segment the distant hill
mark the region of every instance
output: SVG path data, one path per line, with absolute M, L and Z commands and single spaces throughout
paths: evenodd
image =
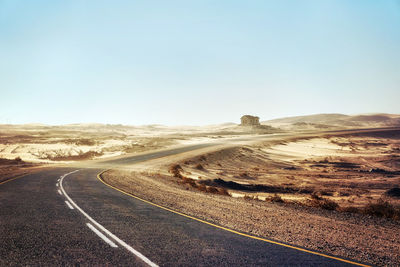
M 350 117 L 350 116 L 342 114 L 316 114 L 314 115 L 298 116 L 282 118 L 266 121 L 261 122 L 264 123 L 295 123 L 299 122 L 314 123 L 322 123 L 330 121 L 335 121 L 344 119 Z
M 285 129 L 292 129 L 296 128 L 309 129 L 338 128 L 339 127 L 343 128 L 362 127 L 379 127 L 400 126 L 400 115 L 396 114 L 370 114 L 356 115 L 334 114 L 314 114 L 316 115 L 301 116 L 289 117 L 271 120 L 267 121 L 263 121 L 262 124 L 266 125 L 270 125 L 274 127 L 279 127 Z

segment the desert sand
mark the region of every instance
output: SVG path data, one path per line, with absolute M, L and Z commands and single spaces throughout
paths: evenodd
M 36 124 L 28 125 L 0 125 L 0 182 L 24 174 L 53 166 L 89 166 L 94 162 L 98 168 L 102 160 L 125 157 L 163 149 L 203 143 L 214 143 L 215 146 L 152 160 L 133 165 L 119 166 L 117 170 L 109 170 L 103 174 L 103 179 L 114 186 L 161 205 L 240 231 L 376 265 L 400 265 L 399 223 L 400 208 L 400 115 L 386 114 L 358 115 L 352 116 L 340 114 L 319 114 L 265 121 L 255 126 L 243 126 L 233 123 L 204 126 L 182 126 L 170 127 L 159 125 L 135 126 L 95 124 L 79 124 L 52 126 Z M 360 132 L 359 128 L 371 128 Z
M 125 170 L 110 170 L 102 175 L 105 181 L 128 192 L 161 205 L 234 229 L 271 239 L 289 243 L 343 257 L 347 257 L 375 265 L 400 265 L 399 220 L 399 196 L 386 194 L 400 185 L 399 151 L 400 143 L 400 129 L 357 133 L 327 133 L 302 136 L 281 136 L 264 141 L 248 142 L 204 149 L 183 154 L 154 160 L 130 166 Z M 386 203 L 396 211 L 395 216 L 378 213 L 387 208 Z

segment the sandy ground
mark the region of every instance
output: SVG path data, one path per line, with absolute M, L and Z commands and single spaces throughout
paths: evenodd
M 235 124 L 226 124 L 197 127 L 183 126 L 169 127 L 158 125 L 136 126 L 90 124 L 73 124 L 58 126 L 34 125 L 0 125 L 0 158 L 12 159 L 19 157 L 25 161 L 41 163 L 72 163 L 76 161 L 114 157 L 129 154 L 140 153 L 180 145 L 211 142 L 217 140 L 234 138 L 245 135 L 270 133 L 279 131 L 271 128 L 262 128 L 240 127 Z
M 349 258 L 376 265 L 389 265 L 394 266 L 400 264 L 400 224 L 396 221 L 357 214 L 335 212 L 315 208 L 283 203 L 273 203 L 262 201 L 250 200 L 200 192 L 187 185 L 179 183 L 174 177 L 146 172 L 124 171 L 108 171 L 102 175 L 106 182 L 133 194 L 156 203 L 226 227 L 255 235 L 312 249 L 335 255 Z
M 1 158 L 13 159 L 18 156 L 25 161 L 46 163 L 61 162 L 65 163 L 80 160 L 84 160 L 96 158 L 105 158 L 130 153 L 140 152 L 169 146 L 174 143 L 174 138 L 165 138 L 148 134 L 143 129 L 140 131 L 132 129 L 99 127 L 91 127 L 63 126 L 57 127 L 55 126 L 42 128 L 40 127 L 22 127 L 20 128 L 3 126 L 1 130 L 0 155 Z
M 390 132 L 355 134 L 344 136 L 322 135 L 314 137 L 282 137 L 262 142 L 256 142 L 216 147 L 186 153 L 176 156 L 158 159 L 130 166 L 128 170 L 111 170 L 104 174 L 105 180 L 117 187 L 154 202 L 197 217 L 234 229 L 260 236 L 312 249 L 377 265 L 400 265 L 400 221 L 353 212 L 349 207 L 361 208 L 381 198 L 396 204 L 400 200 L 384 195 L 387 190 L 399 185 L 399 130 Z M 339 205 L 330 210 L 321 208 L 325 200 L 333 201 Z M 179 176 L 175 177 L 171 174 L 172 166 L 179 166 Z M 227 192 L 216 190 L 223 187 L 231 196 L 221 195 Z M 246 188 L 235 188 L 238 183 Z M 215 182 L 221 180 L 226 183 Z
M 297 140 L 287 140 L 276 143 L 270 141 L 251 145 L 234 147 L 189 158 L 177 162 L 182 168 L 181 172 L 183 176 L 194 179 L 204 181 L 206 185 L 223 186 L 234 196 L 249 196 L 261 199 L 269 198 L 277 194 L 284 200 L 291 201 L 297 201 L 307 204 L 312 194 L 336 202 L 341 208 L 354 207 L 359 208 L 379 199 L 384 199 L 395 205 L 400 205 L 400 198 L 387 196 L 386 191 L 400 186 L 400 130 L 370 134 L 343 136 L 329 136 Z M 236 184 L 225 184 L 232 181 Z
M 59 161 L 68 162 L 100 158 L 105 158 L 163 148 L 174 145 L 195 143 L 224 138 L 252 134 L 267 134 L 285 131 L 308 131 L 340 129 L 396 126 L 400 125 L 400 115 L 389 114 L 346 115 L 340 114 L 318 114 L 314 115 L 284 118 L 267 121 L 256 127 L 243 126 L 233 123 L 228 123 L 204 126 L 173 126 L 153 125 L 131 126 L 116 124 L 74 124 L 54 126 L 39 124 L 10 125 L 4 124 L 0 126 L 0 158 L 13 159 L 18 156 L 26 161 L 48 163 Z
M 214 125 L 203 127 L 166 127 L 158 125 L 142 126 L 83 124 L 60 126 L 32 125 L 0 125 L 0 157 L 3 161 L 0 167 L 0 182 L 10 178 L 42 168 L 43 164 L 52 163 L 85 164 L 94 159 L 98 161 L 112 157 L 120 157 L 185 145 L 214 142 L 221 145 L 153 160 L 107 172 L 103 175 L 107 182 L 148 200 L 227 227 L 256 235 L 377 265 L 400 265 L 399 221 L 367 215 L 359 211 L 381 199 L 392 205 L 400 205 L 400 198 L 386 193 L 400 186 L 400 141 L 399 130 L 394 131 L 345 135 L 308 134 L 307 130 L 326 130 L 331 128 L 316 120 L 305 123 L 294 120 L 287 129 L 305 130 L 296 134 L 276 134 L 282 131 L 268 127 L 241 127 L 234 124 Z M 269 134 L 268 141 L 261 141 L 265 134 Z M 19 156 L 22 160 L 13 160 Z

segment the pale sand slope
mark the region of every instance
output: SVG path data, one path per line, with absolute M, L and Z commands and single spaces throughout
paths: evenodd
M 271 158 L 274 158 L 282 160 L 299 160 L 314 157 L 342 156 L 348 156 L 352 150 L 348 147 L 343 147 L 331 142 L 329 139 L 323 138 L 315 138 L 307 140 L 301 140 L 294 142 L 290 142 L 285 144 L 275 145 L 271 147 L 262 150 L 269 154 Z
M 203 154 L 204 158 L 197 156 L 176 162 L 182 167 L 182 175 L 189 178 L 208 182 L 205 184 L 217 186 L 215 179 L 222 179 L 226 182 L 231 181 L 243 185 L 264 186 L 264 189 L 241 190 L 233 185 L 226 188 L 232 196 L 237 197 L 252 196 L 262 200 L 272 197 L 276 194 L 288 201 L 298 201 L 307 204 L 313 192 L 326 199 L 334 201 L 342 207 L 353 207 L 362 208 L 368 204 L 382 198 L 387 199 L 385 192 L 398 186 L 400 182 L 400 142 L 398 138 L 361 136 L 329 136 L 325 138 L 316 138 L 285 140 L 275 142 L 267 141 Z M 392 197 L 387 200 L 396 205 L 400 204 L 400 200 Z M 391 133 L 399 133 L 399 131 L 391 131 Z

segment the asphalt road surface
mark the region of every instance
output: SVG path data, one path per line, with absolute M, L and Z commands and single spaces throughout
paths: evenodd
M 307 252 L 239 235 L 159 208 L 122 193 L 102 183 L 96 176 L 102 169 L 86 169 L 56 168 L 25 176 L 0 185 L 0 266 L 52 266 L 57 265 L 160 266 L 350 266 L 354 264 Z M 109 162 L 111 164 L 119 164 L 137 162 L 165 155 L 201 148 L 197 146 L 137 156 Z

